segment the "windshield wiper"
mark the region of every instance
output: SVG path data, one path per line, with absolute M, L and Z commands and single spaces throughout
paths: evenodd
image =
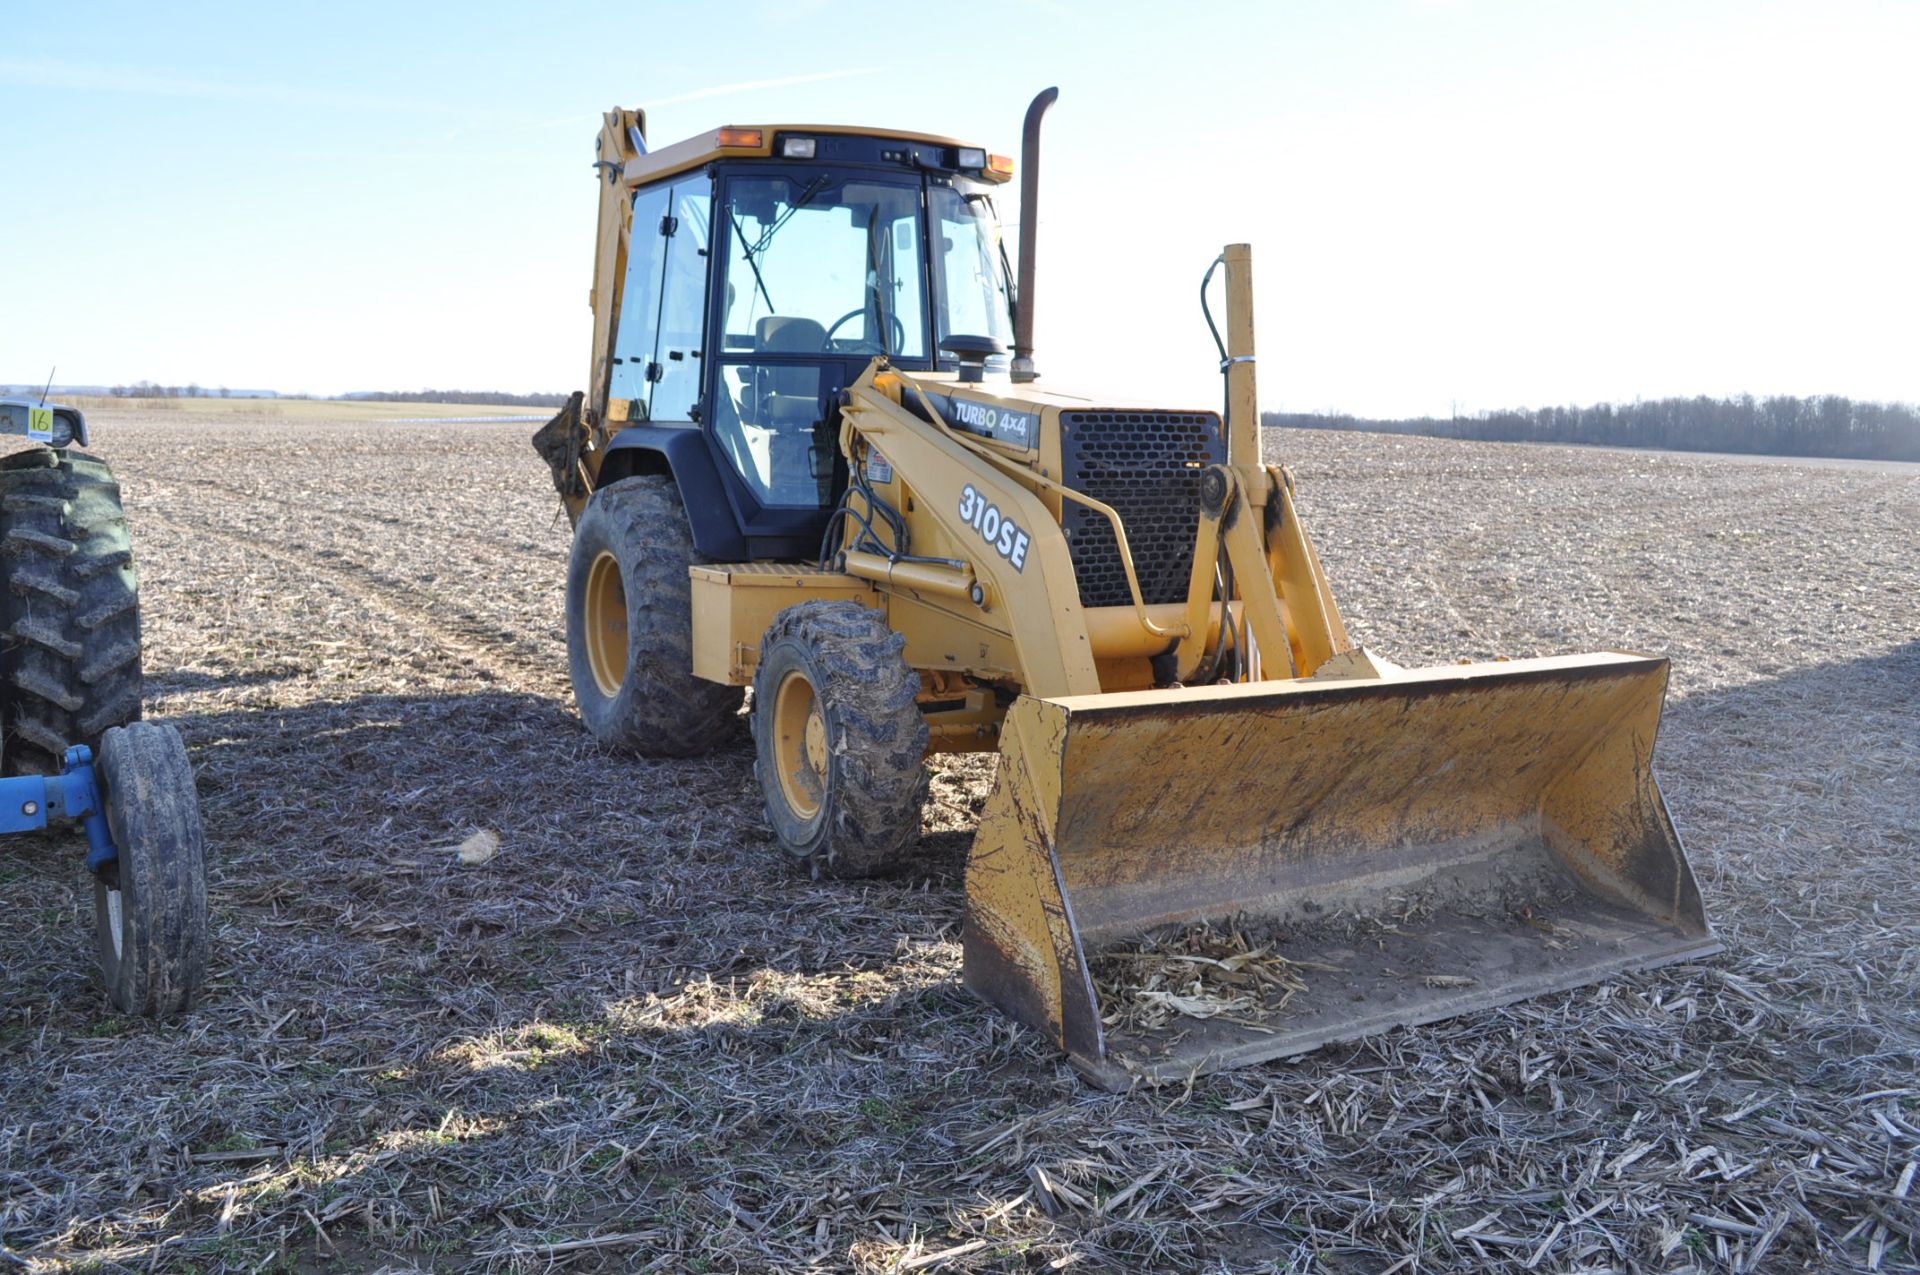
M 783 213 L 768 225 L 752 248 L 745 250 L 750 257 L 764 252 L 775 236 L 795 213 L 810 203 L 828 183 L 829 177 L 822 174 L 807 184 Z
M 742 255 L 752 271 L 757 289 L 772 313 L 778 313 L 765 284 L 757 259 L 766 250 L 777 233 L 797 211 L 812 201 L 829 182 L 829 177 L 823 174 L 810 181 L 800 192 L 786 210 L 765 228 L 753 244 L 741 246 Z M 738 214 L 729 209 L 729 214 L 737 237 L 744 241 L 745 231 Z
M 756 259 L 757 247 L 742 244 L 742 256 L 752 272 L 757 290 L 768 306 L 769 313 L 779 313 L 772 302 Z M 733 223 L 737 239 L 744 240 L 745 232 L 738 216 L 730 213 L 730 219 Z
M 871 282 L 867 290 L 880 334 L 879 342 L 884 355 L 891 357 L 894 352 L 891 348 L 891 325 L 885 304 L 879 258 L 880 237 L 878 232 L 879 220 L 877 213 L 870 220 L 868 230 L 869 256 L 869 270 L 868 277 Z

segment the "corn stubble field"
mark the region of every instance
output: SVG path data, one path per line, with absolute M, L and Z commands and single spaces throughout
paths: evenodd
M 567 529 L 522 425 L 412 425 L 222 408 L 96 412 L 97 445 L 122 474 L 143 576 L 151 715 L 180 725 L 198 767 L 210 860 L 214 959 L 204 1006 L 175 1027 L 114 1018 L 96 987 L 77 841 L 59 837 L 0 843 L 0 1266 L 30 1269 L 1590 1271 L 1915 1269 L 1920 1193 L 1920 621 L 1913 589 L 1920 469 L 1747 462 L 1355 435 L 1269 434 L 1269 452 L 1297 466 L 1304 508 L 1357 638 L 1406 664 L 1627 647 L 1672 654 L 1675 680 L 1657 761 L 1727 955 L 1174 1088 L 1116 1096 L 1089 1090 L 1036 1035 L 1010 1025 L 959 988 L 961 872 L 991 760 L 939 765 L 913 870 L 878 884 L 813 883 L 783 860 L 761 821 L 747 738 L 700 762 L 603 756 L 572 714 L 561 631 Z M 454 849 L 480 831 L 498 835 L 497 853 L 469 864 Z

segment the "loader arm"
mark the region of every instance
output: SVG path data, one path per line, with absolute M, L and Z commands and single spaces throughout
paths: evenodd
M 913 559 L 941 558 L 947 563 L 902 560 L 895 554 L 850 553 L 849 573 L 871 576 L 884 590 L 904 592 L 933 609 L 1010 637 L 1019 661 L 1016 678 L 1029 694 L 1099 693 L 1100 685 L 1085 615 L 1078 598 L 1073 563 L 1056 517 L 1037 494 L 1009 471 L 990 462 L 939 421 L 924 419 L 902 406 L 909 380 L 877 359 L 849 390 L 842 411 L 842 448 L 851 463 L 863 463 L 867 447 L 877 448 L 912 492 Z M 964 654 L 952 653 L 949 665 L 966 665 Z M 917 654 L 915 664 L 933 663 Z
M 1073 562 L 1058 522 L 1065 501 L 1087 505 L 1110 521 L 1130 593 L 1131 615 L 1104 613 L 1099 618 L 1102 635 L 1121 629 L 1130 648 L 1173 652 L 1176 681 L 1216 680 L 1219 619 L 1231 608 L 1229 639 L 1242 649 L 1258 650 L 1271 665 L 1265 676 L 1308 676 L 1353 646 L 1295 501 L 1290 474 L 1263 462 L 1255 403 L 1250 250 L 1234 244 L 1224 254 L 1229 312 L 1228 379 L 1231 404 L 1227 461 L 1201 475 L 1199 518 L 1185 600 L 1176 617 L 1155 618 L 1143 599 L 1124 521 L 1112 508 L 1051 478 L 1016 451 L 953 429 L 921 380 L 877 360 L 849 393 L 841 448 L 851 456 L 866 434 L 891 458 L 894 433 L 912 431 L 932 449 L 909 464 L 897 461 L 913 489 L 935 496 L 930 508 L 966 570 L 995 581 L 989 589 L 1013 616 L 1010 631 L 1021 651 L 1026 692 L 1046 696 L 1067 667 L 1095 649 L 1074 587 Z M 990 507 L 995 522 L 1010 513 L 1014 490 L 1041 502 L 1043 518 L 1024 502 L 1018 529 L 1047 546 L 1039 576 L 1026 581 L 1024 566 L 996 553 L 978 553 L 981 542 L 964 516 Z M 1241 677 L 1259 681 L 1262 671 L 1254 661 L 1241 660 Z M 968 489 L 990 494 L 988 506 L 965 506 Z M 1064 663 L 1027 657 L 1057 645 Z M 1224 608 L 1220 590 L 1231 579 Z
M 976 577 L 986 600 L 978 609 L 1008 612 L 997 623 L 1022 649 L 1022 684 L 1029 694 L 1054 694 L 1047 687 L 1087 676 L 1084 658 L 1122 649 L 1176 653 L 1177 682 L 1193 681 L 1209 665 L 1221 623 L 1245 628 L 1229 639 L 1245 645 L 1247 635 L 1279 662 L 1273 675 L 1310 673 L 1352 646 L 1315 552 L 1291 498 L 1291 476 L 1278 467 L 1218 465 L 1202 477 L 1200 514 L 1185 602 L 1176 608 L 1150 608 L 1143 599 L 1123 519 L 1110 506 L 1060 484 L 1002 449 L 951 428 L 921 381 L 878 360 L 848 393 L 841 446 L 855 464 L 871 445 L 893 460 L 902 433 L 919 441 L 911 461 L 892 460 L 914 491 L 935 496 L 929 511 L 954 549 L 952 584 L 938 593 L 964 599 Z M 1088 610 L 1077 605 L 1072 559 L 1057 519 L 1065 501 L 1086 505 L 1110 521 L 1130 593 L 1130 606 Z M 995 525 L 1010 522 L 1035 546 L 1046 543 L 1039 574 L 1026 580 L 1026 563 L 988 547 L 969 514 Z M 879 584 L 895 585 L 910 574 L 929 584 L 926 569 L 876 571 L 865 555 L 853 555 L 850 570 Z M 1231 561 L 1233 589 L 1223 606 L 1220 591 Z M 1256 505 L 1242 481 L 1247 469 L 1255 476 Z M 1060 664 L 1040 653 L 1060 649 Z

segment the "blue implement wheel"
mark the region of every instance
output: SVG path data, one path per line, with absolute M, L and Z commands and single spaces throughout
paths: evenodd
M 203 841 L 192 769 L 179 734 L 172 726 L 142 722 L 106 730 L 99 751 L 97 777 L 117 857 L 95 876 L 95 931 L 97 952 L 109 999 L 121 1012 L 165 1018 L 188 1010 L 204 978 L 207 948 L 207 912 Z

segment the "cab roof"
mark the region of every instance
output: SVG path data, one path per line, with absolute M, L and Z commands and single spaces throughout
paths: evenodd
M 622 173 L 627 185 L 634 186 L 696 168 L 717 159 L 772 157 L 776 135 L 849 136 L 938 147 L 944 150 L 962 148 L 981 149 L 949 137 L 902 130 L 842 125 L 775 124 L 767 125 L 725 125 L 626 161 Z M 983 171 L 978 175 L 986 181 L 1005 182 L 1012 172 L 1009 162 L 1004 172 Z

